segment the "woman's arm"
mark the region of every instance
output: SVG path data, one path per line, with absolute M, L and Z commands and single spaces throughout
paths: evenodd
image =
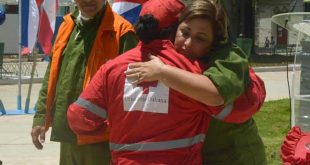
M 207 105 L 212 106 L 218 106 L 224 104 L 224 100 L 218 91 L 216 87 L 209 78 L 203 75 L 189 72 L 172 66 L 166 65 L 160 61 L 160 59 L 154 56 L 151 56 L 151 60 L 147 62 L 142 62 L 130 64 L 129 67 L 131 70 L 126 72 L 127 77 L 135 78 L 140 77 L 133 83 L 139 83 L 147 81 L 152 81 L 159 80 L 169 87 L 181 93 L 190 97 Z

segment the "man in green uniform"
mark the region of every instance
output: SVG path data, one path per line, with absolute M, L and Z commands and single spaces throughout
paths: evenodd
M 71 14 L 64 17 L 64 21 L 60 27 L 53 48 L 51 61 L 47 69 L 39 96 L 36 113 L 33 122 L 33 128 L 31 134 L 33 143 L 37 149 L 42 149 L 45 138 L 45 134 L 49 127 L 52 127 L 50 140 L 60 142 L 60 165 L 85 165 L 108 164 L 109 158 L 108 144 L 101 139 L 79 139 L 69 128 L 66 115 L 68 106 L 75 101 L 83 90 L 99 67 L 108 60 L 134 47 L 137 43 L 132 25 L 120 16 L 112 12 L 111 8 L 105 0 L 75 0 L 78 8 Z M 77 143 L 82 144 L 86 145 L 77 145 Z

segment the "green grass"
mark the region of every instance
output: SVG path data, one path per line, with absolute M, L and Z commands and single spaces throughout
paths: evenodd
M 290 114 L 289 99 L 283 99 L 281 100 L 280 100 L 265 102 L 261 110 L 255 115 L 255 119 L 261 136 L 264 142 L 266 150 L 267 155 L 268 165 L 277 165 L 281 164 L 281 160 L 279 156 L 280 151 L 280 147 L 284 139 L 290 128 L 289 126 L 290 124 Z

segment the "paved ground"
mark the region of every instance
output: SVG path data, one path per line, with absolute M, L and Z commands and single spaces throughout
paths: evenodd
M 59 158 L 59 144 L 54 142 L 49 141 L 50 130 L 47 134 L 47 138 L 43 150 L 37 150 L 32 144 L 30 136 L 31 127 L 33 115 L 29 114 L 30 115 L 6 115 L 0 116 L 0 159 L 3 163 L 3 165 L 57 165 Z M 17 110 L 17 105 L 18 85 L 16 80 L 0 80 L 0 98 L 7 112 L 13 112 Z M 34 108 L 36 101 L 38 97 L 38 93 L 41 86 L 40 82 L 32 85 L 30 101 L 30 109 Z M 29 84 L 22 84 L 21 87 L 22 105 L 22 109 L 24 109 L 26 97 L 28 92 Z M 39 77 L 43 77 L 47 64 L 46 62 L 38 62 L 37 70 Z M 23 113 L 23 110 L 18 111 Z
M 284 71 L 280 71 L 282 72 L 257 72 L 258 75 L 263 79 L 265 83 L 266 93 L 267 93 L 266 97 L 266 101 L 272 100 L 276 100 L 284 98 L 289 98 L 289 95 L 287 81 L 287 73 Z M 289 78 L 291 81 L 291 74 L 289 71 Z
M 43 150 L 36 150 L 32 145 L 30 137 L 30 133 L 32 120 L 33 115 L 5 115 L 0 117 L 0 159 L 3 163 L 3 165 L 54 165 L 58 164 L 59 156 L 59 144 L 54 142 L 50 142 L 48 138 L 46 140 L 45 145 Z M 261 76 L 265 83 L 267 94 L 266 100 L 275 100 L 283 98 L 288 98 L 288 91 L 286 77 L 286 72 L 282 71 L 278 71 L 274 72 L 258 72 L 258 75 Z M 6 110 L 8 111 L 16 110 L 17 106 L 17 93 L 18 85 L 14 82 L 10 85 L 1 85 L 0 81 L 0 98 L 2 101 Z M 32 90 L 31 96 L 30 107 L 33 108 L 37 99 L 39 90 L 41 85 L 40 83 L 33 85 Z M 22 87 L 22 96 L 23 110 L 24 108 L 25 96 L 27 95 L 28 85 L 24 84 Z M 46 66 L 46 63 L 39 63 L 40 75 L 44 74 L 43 70 Z
M 30 136 L 31 124 L 32 119 L 33 115 L 15 115 L 13 116 L 0 116 L 0 130 L 1 134 L 0 139 L 0 159 L 3 163 L 3 165 L 57 165 L 59 158 L 59 144 L 54 142 L 50 142 L 47 138 L 43 150 L 36 150 L 32 144 Z M 49 137 L 49 135 L 46 136 Z

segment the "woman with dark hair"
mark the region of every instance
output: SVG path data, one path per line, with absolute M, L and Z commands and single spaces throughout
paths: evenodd
M 129 65 L 130 71 L 126 72 L 128 78 L 132 78 L 139 74 L 139 79 L 133 83 L 138 84 L 142 82 L 154 81 L 159 80 L 169 87 L 194 99 L 208 106 L 214 106 L 225 107 L 223 111 L 219 115 L 215 115 L 211 120 L 210 126 L 207 133 L 204 149 L 204 158 L 205 164 L 242 165 L 262 165 L 267 163 L 263 143 L 259 135 L 255 122 L 251 116 L 260 109 L 265 97 L 265 91 L 263 82 L 254 73 L 252 69 L 248 67 L 248 61 L 243 51 L 238 47 L 228 41 L 227 25 L 228 27 L 227 17 L 221 5 L 211 0 L 196 0 L 186 8 L 180 17 L 179 24 L 174 42 L 175 48 L 178 52 L 184 55 L 191 60 L 199 60 L 207 65 L 207 69 L 200 75 L 196 73 L 191 73 L 161 62 L 157 57 L 151 56 L 152 61 L 134 63 Z M 238 111 L 247 115 L 240 118 L 239 124 L 227 123 L 236 120 L 229 120 L 229 115 Z
M 136 27 L 136 31 L 141 40 L 137 47 L 110 61 L 101 67 L 92 80 L 89 86 L 83 91 L 78 100 L 69 107 L 68 114 L 68 121 L 71 128 L 77 135 L 79 139 L 89 138 L 94 136 L 103 135 L 105 130 L 110 130 L 109 138 L 112 157 L 111 164 L 182 164 L 186 165 L 191 164 L 202 164 L 201 155 L 202 146 L 209 123 L 210 115 L 221 117 L 226 111 L 227 107 L 219 106 L 206 106 L 164 85 L 162 81 L 155 81 L 136 84 L 134 82 L 140 79 L 140 73 L 136 72 L 132 78 L 126 78 L 124 72 L 131 72 L 128 63 L 148 61 L 148 54 L 156 54 L 166 65 L 177 67 L 196 74 L 202 74 L 202 68 L 206 67 L 196 59 L 189 59 L 185 56 L 176 52 L 172 44 L 169 39 L 170 35 L 169 31 L 173 29 L 173 24 L 177 23 L 179 14 L 184 6 L 177 0 L 150 0 L 143 6 L 140 19 Z M 232 108 L 229 114 L 224 115 L 226 120 L 237 123 L 240 122 L 241 115 L 246 116 Z M 219 94 L 215 93 L 213 98 L 221 99 Z M 207 29 L 212 29 L 208 21 Z M 104 139 L 96 139 L 100 141 Z
M 128 63 L 139 62 L 148 60 L 148 54 L 156 54 L 165 64 L 177 67 L 195 73 L 202 74 L 201 65 L 197 60 L 190 60 L 186 57 L 176 52 L 172 43 L 168 40 L 170 33 L 166 33 L 173 24 L 177 23 L 179 14 L 184 6 L 179 0 L 150 0 L 144 4 L 141 12 L 141 16 L 136 27 L 137 34 L 141 40 L 137 47 L 104 64 L 95 75 L 88 86 L 81 94 L 76 102 L 70 105 L 67 116 L 70 127 L 77 135 L 79 139 L 85 139 L 95 137 L 103 137 L 105 130 L 110 129 L 109 139 L 111 154 L 111 164 L 123 164 L 160 165 L 164 164 L 175 165 L 195 165 L 202 164 L 202 155 L 201 151 L 210 119 L 210 115 L 218 115 L 222 109 L 221 107 L 208 107 L 166 86 L 160 81 L 147 82 L 138 84 L 132 83 L 141 77 L 138 72 L 133 78 L 126 78 L 124 72 L 129 70 Z M 98 142 L 103 141 L 103 138 L 98 138 Z

